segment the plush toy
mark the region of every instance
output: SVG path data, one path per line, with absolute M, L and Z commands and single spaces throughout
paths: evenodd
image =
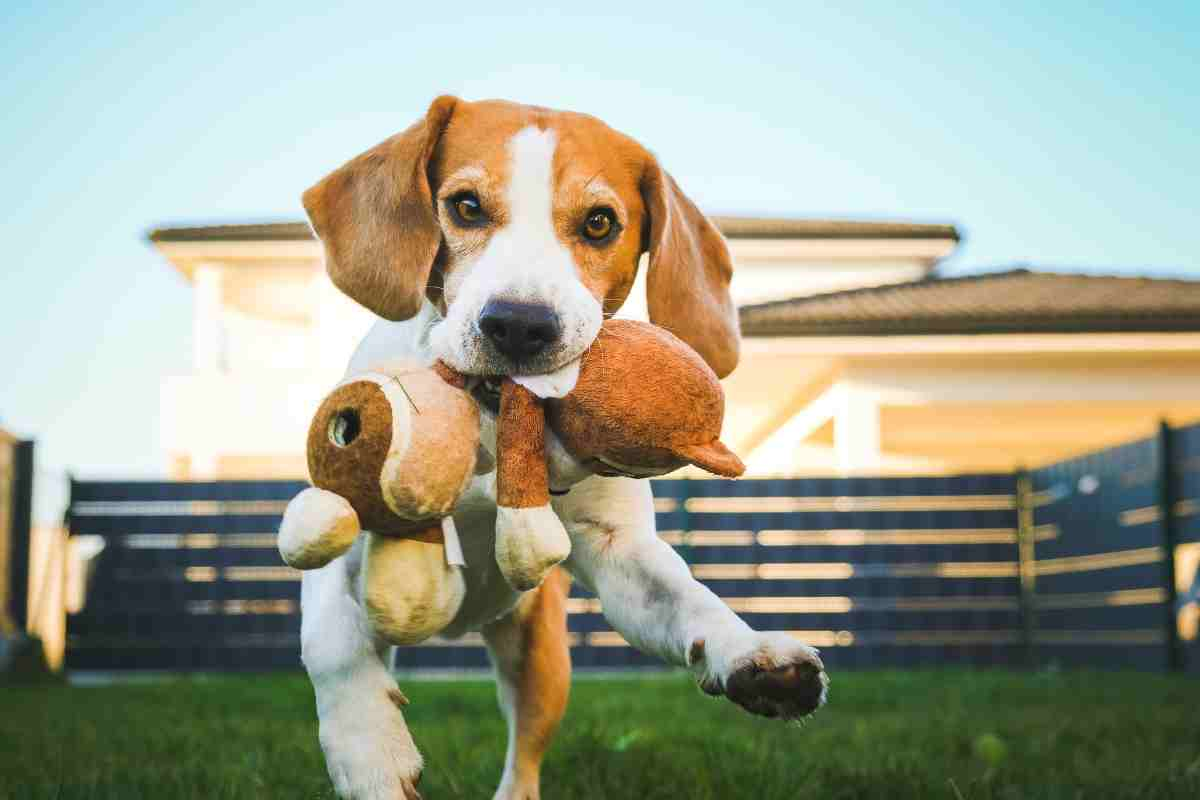
M 450 514 L 474 473 L 491 471 L 487 452 L 480 455 L 480 412 L 469 391 L 479 391 L 484 380 L 459 374 L 440 362 L 432 367 L 413 365 L 357 376 L 341 383 L 321 404 L 308 433 L 308 464 L 314 487 L 302 491 L 286 508 L 278 544 L 286 563 L 303 570 L 321 567 L 350 548 L 362 529 L 370 531 L 360 593 L 376 631 L 397 645 L 420 641 L 443 628 L 457 613 L 464 595 L 461 551 Z M 520 377 L 499 380 L 499 408 L 495 424 L 496 562 L 507 583 L 522 592 L 538 585 L 552 568 L 570 555 L 570 539 L 550 503 L 550 487 L 560 494 L 588 475 L 647 477 L 666 473 L 690 463 L 721 476 L 735 477 L 745 471 L 741 461 L 718 440 L 724 411 L 723 391 L 714 373 L 690 347 L 663 329 L 640 321 L 608 320 L 580 361 L 575 386 L 561 397 L 540 398 Z
M 322 403 L 310 425 L 307 450 L 309 470 L 314 486 L 301 492 L 286 507 L 277 544 L 286 563 L 299 569 L 317 569 L 348 550 L 363 529 L 369 531 L 359 588 L 361 600 L 376 631 L 393 644 L 418 643 L 444 628 L 458 611 L 465 594 L 461 550 L 450 513 L 476 470 L 479 439 L 479 410 L 470 395 L 446 382 L 434 369 L 406 363 L 382 372 L 360 374 L 341 383 Z
M 507 581 L 518 590 L 535 587 L 550 569 L 569 555 L 571 542 L 549 503 L 551 483 L 559 490 L 587 475 L 643 477 L 665 474 L 689 463 L 726 478 L 742 475 L 745 466 L 719 439 L 724 413 L 724 393 L 714 372 L 692 348 L 664 329 L 648 323 L 613 319 L 605 322 L 595 342 L 582 356 L 575 386 L 561 398 L 541 398 L 513 379 L 502 379 L 497 427 L 497 494 L 496 559 Z M 546 425 L 553 434 L 550 470 L 544 445 Z

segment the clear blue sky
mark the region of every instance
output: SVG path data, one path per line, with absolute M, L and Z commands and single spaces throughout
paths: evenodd
M 571 12 L 520 9 L 515 3 L 388 3 L 380 5 L 279 3 L 173 10 L 174 3 L 34 4 L 0 3 L 0 147 L 5 204 L 0 230 L 6 262 L 0 272 L 0 336 L 6 376 L 0 394 L 0 424 L 39 439 L 41 467 L 93 476 L 153 475 L 163 467 L 158 441 L 158 389 L 161 376 L 190 368 L 190 293 L 180 277 L 145 245 L 144 231 L 161 223 L 297 218 L 302 188 L 348 157 L 410 123 L 436 94 L 449 91 L 473 100 L 492 96 L 591 112 L 649 144 L 702 207 L 714 212 L 897 218 L 957 222 L 968 238 L 948 269 L 957 273 L 1024 261 L 1055 268 L 1200 276 L 1200 102 L 1200 4 L 1127 2 L 1125 10 L 1097 11 L 1084 3 L 975 4 L 981 11 L 954 10 L 947 4 L 779 4 L 746 11 L 735 4 L 573 3 Z

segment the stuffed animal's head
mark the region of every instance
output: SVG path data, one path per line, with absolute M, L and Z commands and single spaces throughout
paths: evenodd
M 384 534 L 403 534 L 449 514 L 475 472 L 480 413 L 467 392 L 450 385 L 430 368 L 415 367 L 361 374 L 343 382 L 323 401 L 310 426 L 307 447 L 308 466 L 313 485 L 344 497 L 357 513 L 362 529 Z
M 605 322 L 597 339 L 581 359 L 579 377 L 574 389 L 564 397 L 546 401 L 547 421 L 568 452 L 595 474 L 643 477 L 663 474 L 690 463 L 720 476 L 739 477 L 744 471 L 744 463 L 719 440 L 724 415 L 724 394 L 716 374 L 692 348 L 663 328 L 644 322 L 612 319 Z

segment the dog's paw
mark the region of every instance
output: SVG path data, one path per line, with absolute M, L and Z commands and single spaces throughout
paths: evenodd
M 523 780 L 513 777 L 507 770 L 501 783 L 491 800 L 540 800 L 540 788 L 537 778 Z
M 689 661 L 694 665 L 703 667 L 699 680 L 701 688 L 710 695 L 723 695 L 749 712 L 766 717 L 793 721 L 808 716 L 825 702 L 829 680 L 817 650 L 783 633 L 759 633 L 731 655 L 718 653 L 702 639 L 693 641 Z
M 423 764 L 421 756 L 398 713 L 391 720 L 387 712 L 395 710 L 391 702 L 369 709 L 359 708 L 359 715 L 338 715 L 331 719 L 322 719 L 320 726 L 320 742 L 325 756 L 328 772 L 336 794 L 344 800 L 422 800 L 417 788 Z

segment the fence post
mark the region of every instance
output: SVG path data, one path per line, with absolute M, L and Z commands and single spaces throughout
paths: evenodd
M 1183 669 L 1183 657 L 1178 636 L 1175 558 L 1178 536 L 1175 511 L 1178 499 L 1178 491 L 1172 430 L 1166 420 L 1161 420 L 1159 428 L 1159 458 L 1157 466 L 1160 518 L 1164 556 L 1163 561 L 1163 579 L 1165 600 L 1165 629 L 1167 653 L 1167 668 L 1173 672 Z
M 1033 667 L 1036 663 L 1035 641 L 1036 623 L 1036 599 L 1035 595 L 1036 579 L 1035 562 L 1034 509 L 1032 479 L 1027 470 L 1019 467 L 1015 472 L 1016 492 L 1017 544 L 1019 590 L 1018 606 L 1021 625 L 1022 658 L 1026 667 Z
M 68 471 L 66 476 L 68 481 L 68 489 L 67 504 L 63 514 L 63 525 L 69 539 L 72 534 L 73 520 L 73 512 L 75 504 L 76 488 L 77 481 L 74 474 Z
M 34 471 L 34 441 L 23 440 L 14 443 L 12 455 L 12 476 L 10 506 L 10 564 L 9 587 L 10 617 L 18 631 L 26 631 L 28 621 L 30 540 L 32 533 L 32 498 Z

